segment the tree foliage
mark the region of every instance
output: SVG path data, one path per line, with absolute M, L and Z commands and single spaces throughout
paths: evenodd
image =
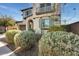
M 11 17 L 5 16 L 1 16 L 0 19 L 0 26 L 6 26 L 4 27 L 11 26 L 15 25 L 15 22 L 13 18 Z

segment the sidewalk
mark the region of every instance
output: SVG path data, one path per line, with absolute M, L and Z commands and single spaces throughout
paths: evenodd
M 14 52 L 9 49 L 6 45 L 7 45 L 7 43 L 0 41 L 0 56 L 15 56 Z M 0 40 L 3 38 L 5 38 L 5 36 L 0 34 Z

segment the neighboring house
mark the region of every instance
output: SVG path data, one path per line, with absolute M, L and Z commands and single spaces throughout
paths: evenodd
M 6 30 L 14 30 L 19 28 L 16 26 L 7 26 Z
M 79 22 L 77 22 L 67 25 L 69 27 L 69 31 L 75 33 L 75 34 L 79 34 Z
M 23 21 L 26 25 L 26 30 L 28 30 L 30 28 L 35 30 L 35 32 L 40 33 L 48 32 L 47 31 L 50 26 L 56 25 L 60 25 L 61 24 L 61 20 L 60 17 L 61 19 L 60 10 L 61 12 L 60 8 L 60 4 L 58 3 L 33 3 L 33 7 L 32 7 L 25 9 L 21 10 L 23 14 L 22 15 L 24 20 Z
M 22 22 L 24 21 L 16 21 L 16 25 L 18 28 L 18 29 L 22 30 L 26 30 L 26 24 Z

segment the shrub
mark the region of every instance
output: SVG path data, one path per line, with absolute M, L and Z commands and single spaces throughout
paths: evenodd
M 63 27 L 65 31 L 69 32 L 71 28 L 69 27 L 71 26 L 65 25 L 61 25 L 61 27 Z
M 66 31 L 66 26 L 63 25 L 59 26 L 58 26 L 54 25 L 56 26 L 51 26 L 48 31 L 48 32 L 57 31 Z
M 65 56 L 73 56 L 77 55 L 75 56 L 79 55 L 79 36 L 74 34 L 70 32 L 70 33 L 62 31 L 57 31 L 55 32 L 48 32 L 48 33 L 43 35 L 41 39 L 39 41 L 39 55 L 50 56 L 48 55 L 60 56 L 58 55 Z
M 42 35 L 43 34 L 35 33 L 35 37 L 36 41 L 39 41 L 41 39 Z
M 21 32 L 20 30 L 9 30 L 5 33 L 6 37 L 6 41 L 9 43 L 13 43 L 12 44 L 14 43 L 14 38 L 15 34 Z
M 29 28 L 28 31 L 32 31 L 35 32 L 33 29 Z
M 16 34 L 14 38 L 15 46 L 17 47 L 21 47 L 22 49 L 26 49 L 24 48 L 28 49 L 32 47 L 35 43 L 36 39 L 35 38 L 35 33 L 32 31 L 23 31 L 23 32 Z

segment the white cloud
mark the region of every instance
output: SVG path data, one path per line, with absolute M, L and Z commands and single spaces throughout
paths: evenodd
M 8 7 L 3 5 L 0 5 L 0 10 L 1 8 L 4 9 L 8 9 Z
M 17 14 L 19 12 L 21 11 L 19 11 L 15 8 L 9 7 L 10 6 L 0 5 L 0 9 L 4 9 L 9 11 L 12 12 L 16 13 Z

